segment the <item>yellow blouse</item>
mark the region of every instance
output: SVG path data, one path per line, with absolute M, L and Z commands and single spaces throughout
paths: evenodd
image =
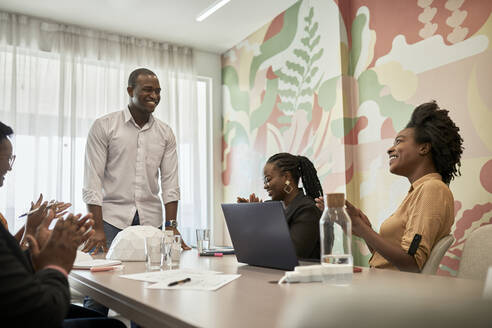
M 400 247 L 407 252 L 413 239 L 416 234 L 420 234 L 422 238 L 414 257 L 419 268 L 422 269 L 435 243 L 445 236 L 449 234 L 454 221 L 454 201 L 452 193 L 446 184 L 442 181 L 442 177 L 437 173 L 432 173 L 424 176 L 413 183 L 407 195 L 394 214 L 384 221 L 380 228 L 380 236 L 392 244 Z M 369 262 L 371 267 L 392 269 L 397 270 L 393 265 L 380 254 L 375 252 Z

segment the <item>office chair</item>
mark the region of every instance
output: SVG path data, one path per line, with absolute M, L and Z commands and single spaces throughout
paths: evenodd
M 487 272 L 489 266 L 492 266 L 492 224 L 479 227 L 470 234 L 465 242 L 457 276 L 459 278 L 464 278 L 480 280 L 485 280 Z
M 438 269 L 440 263 L 445 254 L 449 248 L 453 243 L 455 241 L 454 237 L 450 234 L 440 239 L 434 246 L 427 260 L 422 269 L 421 273 L 431 275 L 435 275 Z

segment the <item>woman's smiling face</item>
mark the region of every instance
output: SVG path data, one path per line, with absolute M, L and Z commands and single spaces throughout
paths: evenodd
M 393 146 L 389 148 L 387 152 L 389 156 L 389 166 L 390 172 L 394 174 L 408 177 L 411 176 L 417 165 L 422 159 L 422 157 L 419 152 L 420 145 L 416 143 L 414 132 L 415 134 L 414 128 L 405 128 L 398 133 L 395 139 Z
M 287 175 L 278 168 L 275 164 L 271 163 L 267 163 L 264 167 L 264 188 L 268 193 L 272 200 L 280 201 L 284 200 L 286 194 L 284 190 L 286 184 L 285 183 L 287 180 Z

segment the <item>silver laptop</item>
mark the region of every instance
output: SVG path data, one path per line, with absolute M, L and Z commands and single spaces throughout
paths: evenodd
M 282 203 L 278 201 L 268 201 L 270 202 L 250 203 L 244 203 L 222 204 L 222 208 L 236 255 L 238 261 L 252 265 L 285 270 L 293 270 L 295 266 L 299 265 L 294 246 L 291 239 Z

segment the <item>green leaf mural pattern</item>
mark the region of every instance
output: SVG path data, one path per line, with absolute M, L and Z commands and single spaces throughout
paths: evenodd
M 313 24 L 314 10 L 311 6 L 308 14 L 304 19 L 306 25 L 303 30 L 305 34 L 300 40 L 299 47 L 294 49 L 293 53 L 300 62 L 295 62 L 288 60 L 285 63 L 285 69 L 280 69 L 275 72 L 282 82 L 287 85 L 291 85 L 278 90 L 282 100 L 278 107 L 288 116 L 298 109 L 304 110 L 308 113 L 310 121 L 312 107 L 312 97 L 314 92 L 319 85 L 321 79 L 313 86 L 313 77 L 319 72 L 319 67 L 315 66 L 316 62 L 320 60 L 325 49 L 321 48 L 315 52 L 315 48 L 319 45 L 321 37 L 318 33 L 319 24 L 315 21 Z
M 262 63 L 286 49 L 287 49 L 294 39 L 297 31 L 297 19 L 300 6 L 302 1 L 299 1 L 284 12 L 283 17 L 284 23 L 281 31 L 276 35 L 264 42 L 260 47 L 261 54 L 253 58 L 250 69 L 250 88 L 253 87 L 257 72 Z

